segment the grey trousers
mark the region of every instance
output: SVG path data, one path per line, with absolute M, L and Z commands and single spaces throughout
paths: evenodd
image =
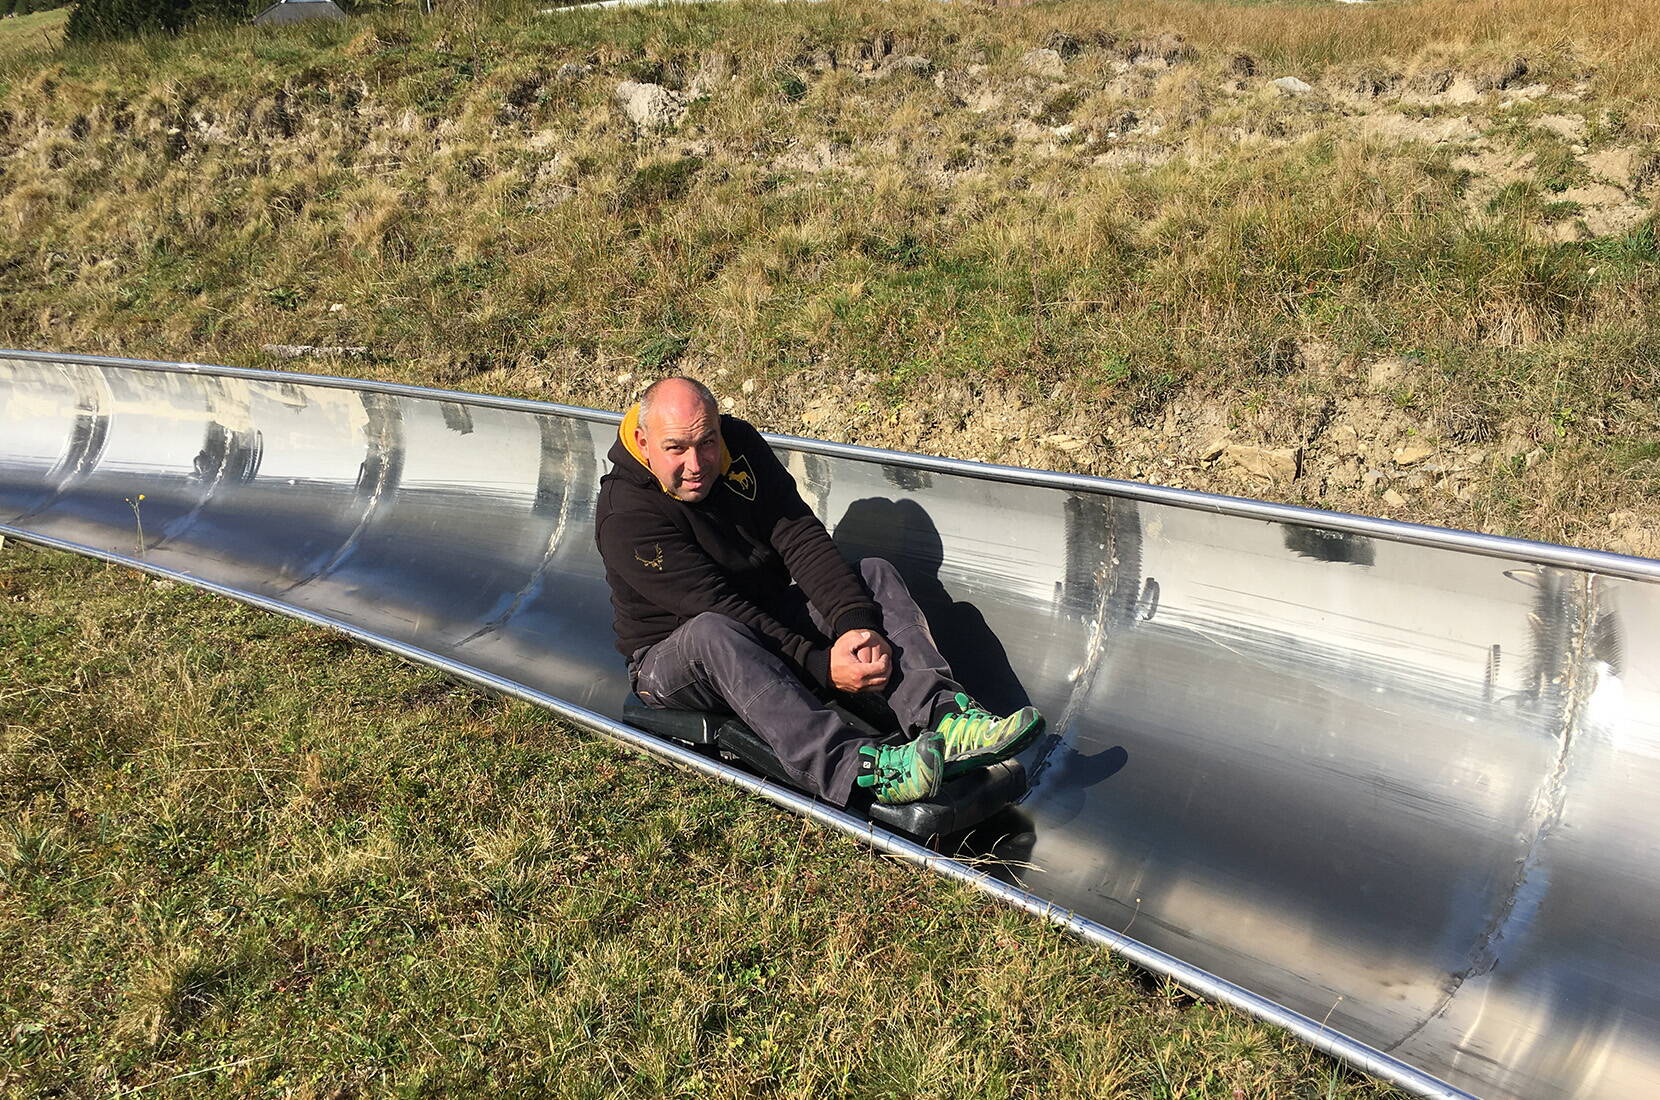
M 843 807 L 848 804 L 859 769 L 859 747 L 871 742 L 829 708 L 762 634 L 727 616 L 708 611 L 693 618 L 631 661 L 635 692 L 648 705 L 661 708 L 732 711 L 770 745 L 784 767 L 804 789 Z M 882 612 L 882 631 L 895 655 L 889 680 L 880 693 L 907 732 L 927 726 L 960 689 L 935 643 L 924 617 L 895 568 L 882 558 L 864 558 L 857 565 Z M 831 629 L 815 607 L 809 610 L 814 625 L 822 635 Z

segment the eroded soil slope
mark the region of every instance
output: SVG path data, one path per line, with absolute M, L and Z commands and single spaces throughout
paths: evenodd
M 321 370 L 617 406 L 663 372 L 703 374 L 734 410 L 778 431 L 1128 478 L 1660 555 L 1660 349 L 1654 204 L 1660 197 L 1655 78 L 1631 54 L 1656 43 L 1622 8 L 1554 5 L 1062 5 L 1021 8 L 830 3 L 543 14 L 528 6 L 458 7 L 429 20 L 396 11 L 343 26 L 209 32 L 169 42 L 14 57 L 0 77 L 0 343 Z

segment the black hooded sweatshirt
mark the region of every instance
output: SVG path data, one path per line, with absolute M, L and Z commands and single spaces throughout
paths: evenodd
M 701 502 L 683 502 L 665 491 L 632 444 L 637 405 L 626 414 L 609 455 L 613 469 L 602 478 L 596 514 L 596 537 L 611 590 L 617 649 L 627 658 L 667 637 L 673 630 L 702 612 L 718 612 L 758 630 L 814 686 L 830 688 L 829 655 L 833 639 L 852 629 L 881 630 L 880 610 L 860 577 L 843 558 L 825 528 L 801 497 L 794 480 L 752 424 L 730 416 L 721 415 L 722 471 L 710 493 Z M 801 614 L 803 594 L 833 627 L 827 640 Z

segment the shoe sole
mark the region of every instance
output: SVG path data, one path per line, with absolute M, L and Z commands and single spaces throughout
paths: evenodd
M 1033 743 L 1045 727 L 1045 720 L 1040 713 L 1025 730 L 1005 744 L 982 750 L 976 753 L 944 762 L 943 780 L 949 781 L 978 768 L 989 766 L 1015 756 Z

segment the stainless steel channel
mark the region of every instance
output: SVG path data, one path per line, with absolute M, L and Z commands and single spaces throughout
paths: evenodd
M 979 840 L 1019 866 L 1002 882 L 824 806 L 633 732 L 617 722 L 624 686 L 591 526 L 597 486 L 617 417 L 592 410 L 346 380 L 194 366 L 0 351 L 0 532 L 128 564 L 343 630 L 734 782 L 911 860 L 980 886 L 1426 1096 L 1641 1096 L 1660 1090 L 1660 562 L 1125 483 L 779 438 L 800 485 L 849 555 L 883 554 L 904 571 L 960 671 L 991 705 L 1034 701 L 1053 719 L 1050 734 L 1028 755 L 1034 790 Z

